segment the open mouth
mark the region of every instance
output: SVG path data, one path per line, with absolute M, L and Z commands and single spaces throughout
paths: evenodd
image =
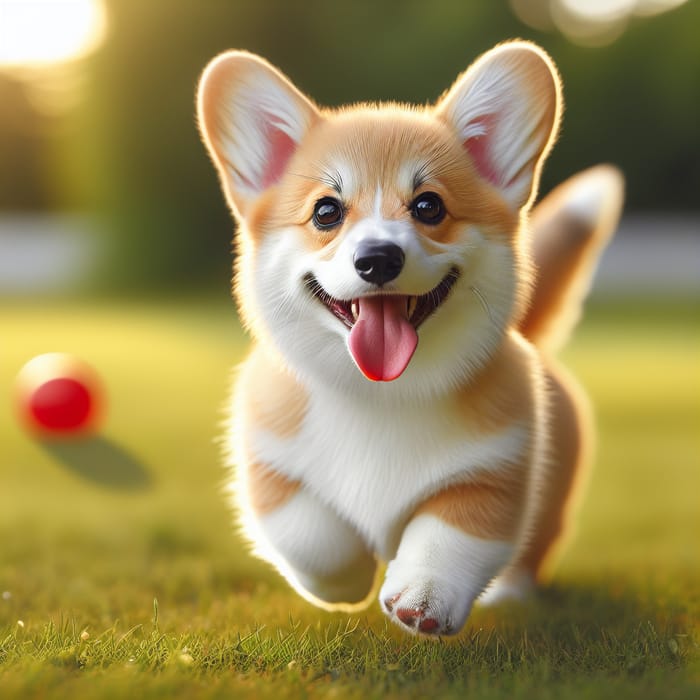
M 325 290 L 311 274 L 303 278 L 311 294 L 322 302 L 350 331 L 348 338 L 348 349 L 357 366 L 366 377 L 373 381 L 392 381 L 402 374 L 410 362 L 418 343 L 417 329 L 446 299 L 459 276 L 459 270 L 453 267 L 435 288 L 423 295 L 405 295 L 380 292 L 348 300 L 336 299 Z
M 405 304 L 405 311 L 406 317 L 412 326 L 416 329 L 445 301 L 460 275 L 458 268 L 453 267 L 435 288 L 422 295 L 404 295 L 379 293 L 371 296 L 379 296 L 390 297 L 395 303 Z M 307 288 L 313 296 L 323 303 L 332 313 L 350 329 L 354 326 L 359 317 L 360 303 L 358 299 L 344 300 L 334 298 L 323 288 L 312 274 L 308 274 L 303 278 Z

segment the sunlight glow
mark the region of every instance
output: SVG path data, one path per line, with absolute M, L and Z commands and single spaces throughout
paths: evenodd
M 598 22 L 614 21 L 621 18 L 629 15 L 634 9 L 636 4 L 636 0 L 559 0 L 559 4 L 566 10 L 579 17 L 583 20 Z
M 622 35 L 633 17 L 648 17 L 672 10 L 684 4 L 688 0 L 510 0 L 511 8 L 521 21 L 530 26 L 541 31 L 549 31 L 556 28 L 574 43 L 587 46 L 603 46 L 611 43 Z
M 103 0 L 0 0 L 0 68 L 43 67 L 67 62 L 82 57 L 96 48 L 103 40 L 106 28 L 106 14 Z

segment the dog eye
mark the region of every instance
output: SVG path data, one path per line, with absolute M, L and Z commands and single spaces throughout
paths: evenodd
M 344 210 L 342 205 L 338 200 L 331 197 L 324 197 L 316 202 L 312 219 L 315 226 L 321 230 L 326 230 L 334 227 L 342 223 L 344 215 Z
M 435 192 L 426 192 L 421 194 L 414 200 L 410 206 L 410 210 L 413 217 L 423 223 L 431 225 L 435 225 L 441 222 L 444 218 L 446 213 L 443 201 Z

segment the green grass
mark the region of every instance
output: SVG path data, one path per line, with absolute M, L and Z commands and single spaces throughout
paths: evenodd
M 243 356 L 246 344 L 229 303 L 191 302 L 162 304 L 6 303 L 0 305 L 0 617 L 0 698 L 168 697 L 393 697 L 692 698 L 700 691 L 699 630 L 700 363 L 697 307 L 688 304 L 632 305 L 591 310 L 564 357 L 594 399 L 599 427 L 599 451 L 574 532 L 550 585 L 532 604 L 475 611 L 460 638 L 434 642 L 407 637 L 386 623 L 376 605 L 360 615 L 331 614 L 316 610 L 294 595 L 275 573 L 249 556 L 233 531 L 220 491 L 222 476 L 217 439 L 230 368 Z M 44 444 L 23 433 L 13 414 L 10 389 L 17 370 L 30 356 L 52 350 L 75 352 L 99 368 L 109 394 L 109 415 L 99 439 L 73 445 Z M 97 454 L 125 476 L 112 482 L 89 469 Z

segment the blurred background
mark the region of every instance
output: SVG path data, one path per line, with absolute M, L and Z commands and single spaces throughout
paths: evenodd
M 194 117 L 194 93 L 199 74 L 210 58 L 226 48 L 245 48 L 266 56 L 323 106 L 363 100 L 433 101 L 477 55 L 506 38 L 520 37 L 537 41 L 552 55 L 564 78 L 566 110 L 561 137 L 544 171 L 543 193 L 576 171 L 602 161 L 618 164 L 627 177 L 627 215 L 619 238 L 602 266 L 598 290 L 635 293 L 641 290 L 699 291 L 700 193 L 700 3 L 696 0 L 542 0 L 355 2 L 264 0 L 208 0 L 204 2 L 151 0 L 0 0 L 0 295 L 56 293 L 86 285 L 92 291 L 126 294 L 177 289 L 181 292 L 228 289 L 231 224 L 213 169 L 199 140 Z

